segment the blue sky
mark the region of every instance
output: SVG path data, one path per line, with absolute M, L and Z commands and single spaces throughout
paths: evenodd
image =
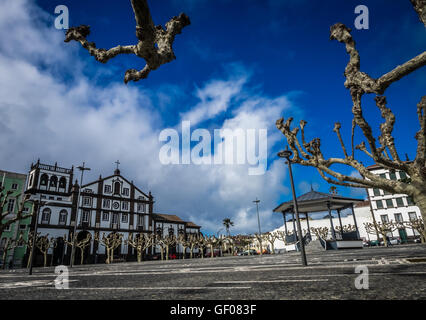
M 350 27 L 361 56 L 361 69 L 376 78 L 422 52 L 426 46 L 426 32 L 408 0 L 383 1 L 249 0 L 173 0 L 149 1 L 154 23 L 161 24 L 184 11 L 192 21 L 175 40 L 174 51 L 178 59 L 150 73 L 149 78 L 135 83 L 123 84 L 124 71 L 131 68 L 142 69 L 145 63 L 140 58 L 125 55 L 101 65 L 76 43 L 62 43 L 63 31 L 54 29 L 54 8 L 61 3 L 69 8 L 71 26 L 86 24 L 92 26 L 89 40 L 104 48 L 136 43 L 134 19 L 130 1 L 0 0 L 3 11 L 12 16 L 16 13 L 14 23 L 4 12 L 0 18 L 8 28 L 0 47 L 0 56 L 3 67 L 23 71 L 0 80 L 5 88 L 0 103 L 3 120 L 1 147 L 11 151 L 0 158 L 3 169 L 25 172 L 32 161 L 56 162 L 68 167 L 86 161 L 94 168 L 93 177 L 110 174 L 118 157 L 122 164 L 122 172 L 144 189 L 152 189 L 159 212 L 176 214 L 203 226 L 205 232 L 214 233 L 221 227 L 222 218 L 229 217 L 235 221 L 235 232 L 256 232 L 257 225 L 253 201 L 256 196 L 261 200 L 261 219 L 265 230 L 281 226 L 282 218 L 270 212 L 273 208 L 290 197 L 286 168 L 275 154 L 285 146 L 285 139 L 274 125 L 278 117 L 294 116 L 296 124 L 301 118 L 308 121 L 307 138 L 320 137 L 325 155 L 342 155 L 337 138 L 332 131 L 335 121 L 342 122 L 342 135 L 349 144 L 351 120 L 351 100 L 344 83 L 343 73 L 348 57 L 342 44 L 329 40 L 329 27 L 339 21 Z M 194 128 L 216 129 L 237 124 L 243 126 L 257 124 L 268 129 L 268 171 L 263 177 L 248 177 L 242 168 L 162 166 L 158 164 L 158 134 L 162 129 L 178 127 L 186 115 L 207 105 L 200 96 L 224 106 L 212 116 L 203 118 Z M 424 68 L 406 77 L 387 90 L 388 105 L 396 115 L 395 136 L 401 157 L 414 157 L 416 145 L 414 134 L 418 129 L 416 106 L 426 87 Z M 318 191 L 328 192 L 329 187 L 314 169 L 295 166 L 294 171 L 298 194 L 309 191 L 311 183 Z M 42 124 L 29 137 L 6 121 L 19 111 L 29 118 L 15 121 L 22 126 L 43 114 Z M 364 113 L 377 132 L 381 119 L 372 95 L 363 98 Z M 361 3 L 369 8 L 369 30 L 356 30 L 354 9 Z M 362 191 L 338 187 L 339 193 L 360 198 L 365 196 Z M 24 38 L 33 39 L 31 49 Z M 61 122 L 60 126 L 51 126 L 54 121 Z M 21 21 L 20 26 L 10 25 Z

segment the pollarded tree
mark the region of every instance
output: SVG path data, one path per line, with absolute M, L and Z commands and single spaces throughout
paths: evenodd
M 185 259 L 186 253 L 186 249 L 191 246 L 191 240 L 188 238 L 187 238 L 185 234 L 179 234 L 178 238 L 177 239 L 177 244 L 180 244 L 182 246 L 183 252 L 182 258 Z
M 210 251 L 210 257 L 213 258 L 214 256 L 214 248 L 217 244 L 218 240 L 214 235 L 212 236 L 205 236 L 204 239 L 207 246 L 209 247 Z
M 94 236 L 95 241 L 97 241 L 102 245 L 105 247 L 106 255 L 107 257 L 105 262 L 108 264 L 113 263 L 114 251 L 119 246 L 123 243 L 122 242 L 123 234 L 112 232 L 107 236 L 106 237 L 104 232 L 102 238 L 99 237 L 99 233 L 95 233 L 95 238 Z
M 154 242 L 154 236 L 151 234 L 149 235 L 145 233 L 139 233 L 135 238 L 134 240 L 133 235 L 134 234 L 130 234 L 128 238 L 125 242 L 129 245 L 137 250 L 137 261 L 140 263 L 142 260 L 142 255 L 143 251 L 150 247 L 151 247 Z
M 269 242 L 271 246 L 271 253 L 274 254 L 275 254 L 275 241 L 279 238 L 278 231 L 274 231 L 276 232 L 270 232 L 263 234 L 265 241 Z
M 285 136 L 293 155 L 291 162 L 316 168 L 323 179 L 332 184 L 358 188 L 376 188 L 385 190 L 394 194 L 408 194 L 420 208 L 424 221 L 426 218 L 426 96 L 423 96 L 417 106 L 417 112 L 420 128 L 415 137 L 417 144 L 416 158 L 412 161 L 401 161 L 392 133 L 396 119 L 394 114 L 388 106 L 384 93 L 389 86 L 409 74 L 426 65 L 426 51 L 377 78 L 372 77 L 360 69 L 360 56 L 357 50 L 350 29 L 340 22 L 330 28 L 330 39 L 338 41 L 345 44 L 349 59 L 344 74 L 346 78 L 345 86 L 350 92 L 353 105 L 352 110 L 353 118 L 352 122 L 350 148 L 345 145 L 340 132 L 341 124 L 336 122 L 333 130 L 336 134 L 342 148 L 344 157 L 336 157 L 326 158 L 323 153 L 320 138 L 315 138 L 308 142 L 305 138 L 305 129 L 307 122 L 304 120 L 300 121 L 300 127 L 291 128 L 292 118 L 277 120 L 276 126 Z M 376 138 L 373 134 L 373 129 L 364 117 L 360 99 L 366 94 L 375 94 L 376 105 L 384 121 L 380 126 L 380 135 Z M 410 177 L 409 179 L 396 181 L 383 178 L 370 172 L 355 155 L 355 150 L 362 152 L 383 168 L 393 171 L 403 171 Z M 424 0 L 411 0 L 422 22 L 426 25 Z M 362 176 L 346 175 L 330 167 L 335 166 L 346 166 L 357 171 Z M 361 130 L 365 140 L 355 146 L 355 130 L 358 126 Z
M 205 237 L 203 235 L 199 235 L 197 243 L 197 245 L 200 251 L 201 257 L 203 260 L 204 256 L 204 251 L 207 244 Z
M 53 244 L 54 244 L 55 240 L 53 237 L 49 239 L 48 234 L 45 235 L 40 237 L 36 240 L 36 246 L 40 251 L 43 255 L 44 261 L 44 267 L 47 267 L 47 257 L 48 251 Z
M 133 54 L 145 60 L 147 65 L 141 70 L 130 69 L 125 72 L 124 82 L 135 81 L 146 78 L 151 71 L 157 69 L 163 64 L 170 62 L 176 58 L 174 54 L 172 46 L 176 35 L 181 33 L 182 29 L 190 24 L 190 19 L 182 12 L 178 17 L 174 17 L 165 24 L 165 29 L 160 25 L 155 25 L 152 19 L 147 0 L 131 0 L 131 4 L 133 9 L 136 22 L 136 36 L 139 42 L 135 45 L 121 45 L 108 49 L 96 48 L 96 44 L 92 42 L 88 42 L 86 38 L 90 33 L 90 27 L 86 25 L 82 25 L 77 27 L 72 27 L 67 30 L 66 34 L 65 43 L 72 40 L 80 42 L 83 48 L 87 49 L 92 56 L 99 62 L 104 63 L 120 54 Z
M 170 259 L 169 258 L 169 252 L 170 246 L 172 246 L 176 244 L 176 238 L 174 235 L 170 234 L 169 235 L 162 237 L 164 236 L 157 235 L 154 243 L 160 247 L 161 256 L 161 260 L 164 260 L 164 252 L 166 255 L 166 260 Z
M 194 249 L 199 247 L 199 235 L 197 234 L 189 234 L 188 237 L 190 253 L 190 257 L 192 260 L 193 256 Z
M 385 246 L 388 246 L 388 242 L 387 238 L 389 233 L 391 233 L 397 229 L 398 229 L 398 224 L 397 224 L 392 221 L 388 222 L 383 222 L 369 223 L 371 222 L 364 223 L 367 234 L 368 233 L 376 236 L 377 232 L 382 236 L 383 240 Z
M 329 232 L 329 228 L 325 227 L 311 227 L 311 231 L 315 234 L 317 238 L 320 238 L 326 240 L 328 237 Z
M 426 228 L 422 219 L 413 219 L 409 221 L 404 221 L 402 224 L 407 227 L 417 231 L 420 235 L 420 238 L 422 243 L 426 243 Z
M 22 237 L 22 233 L 19 238 L 17 240 L 9 238 L 7 238 L 3 245 L 0 248 L 0 249 L 3 253 L 2 260 L 2 264 L 3 262 L 2 268 L 5 269 L 6 267 L 7 262 L 7 258 L 9 251 L 13 249 L 22 244 L 22 241 L 20 240 Z

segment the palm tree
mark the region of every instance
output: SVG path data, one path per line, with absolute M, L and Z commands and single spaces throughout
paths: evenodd
M 234 223 L 232 222 L 230 218 L 226 218 L 224 219 L 223 220 L 223 225 L 225 226 L 228 236 L 230 236 L 230 232 L 229 231 L 230 227 L 234 226 Z

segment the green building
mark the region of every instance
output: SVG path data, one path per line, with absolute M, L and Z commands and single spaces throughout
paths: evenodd
M 0 185 L 4 187 L 2 194 L 5 194 L 9 191 L 13 191 L 8 197 L 7 201 L 4 207 L 0 209 L 4 212 L 8 211 L 13 212 L 13 216 L 6 216 L 6 220 L 14 217 L 18 212 L 19 208 L 25 189 L 27 176 L 24 174 L 17 173 L 0 170 Z M 2 268 L 4 247 L 8 239 L 17 240 L 22 233 L 23 239 L 27 242 L 31 221 L 31 217 L 13 223 L 5 230 L 3 232 L 0 237 L 0 264 Z M 6 268 L 8 268 L 12 260 L 14 267 L 22 267 L 23 261 L 27 247 L 26 245 L 20 245 L 9 250 L 6 261 Z M 32 203 L 26 203 L 24 207 L 24 214 L 28 214 L 32 209 Z

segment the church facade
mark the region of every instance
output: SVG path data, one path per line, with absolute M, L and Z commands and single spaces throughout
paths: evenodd
M 164 230 L 173 229 L 175 234 L 200 232 L 200 227 L 191 222 L 184 222 L 178 216 L 154 214 L 154 198 L 151 192 L 144 192 L 131 181 L 122 176 L 118 167 L 111 176 L 104 177 L 100 176 L 97 180 L 84 184 L 80 187 L 77 180 L 73 181 L 76 173 L 74 167 L 68 168 L 62 168 L 55 165 L 41 164 L 39 160 L 36 164 L 32 164 L 28 177 L 27 187 L 25 192 L 31 194 L 32 199 L 42 201 L 38 216 L 37 229 L 40 234 L 56 239 L 56 245 L 49 249 L 50 263 L 54 265 L 68 263 L 70 258 L 71 246 L 65 244 L 65 240 L 70 240 L 76 223 L 77 240 L 86 239 L 89 235 L 92 240 L 84 250 L 85 263 L 102 262 L 105 258 L 105 247 L 97 241 L 93 241 L 96 234 L 101 238 L 112 233 L 118 233 L 123 235 L 123 242 L 114 252 L 114 258 L 132 260 L 136 255 L 135 250 L 124 241 L 128 238 L 130 234 L 145 233 L 152 234 L 161 222 Z M 75 263 L 79 263 L 81 251 L 76 249 Z M 31 222 L 31 231 L 35 228 L 35 215 Z M 156 253 L 155 248 L 145 253 L 151 255 Z M 167 228 L 163 223 L 167 221 Z M 166 217 L 177 217 L 172 219 Z

